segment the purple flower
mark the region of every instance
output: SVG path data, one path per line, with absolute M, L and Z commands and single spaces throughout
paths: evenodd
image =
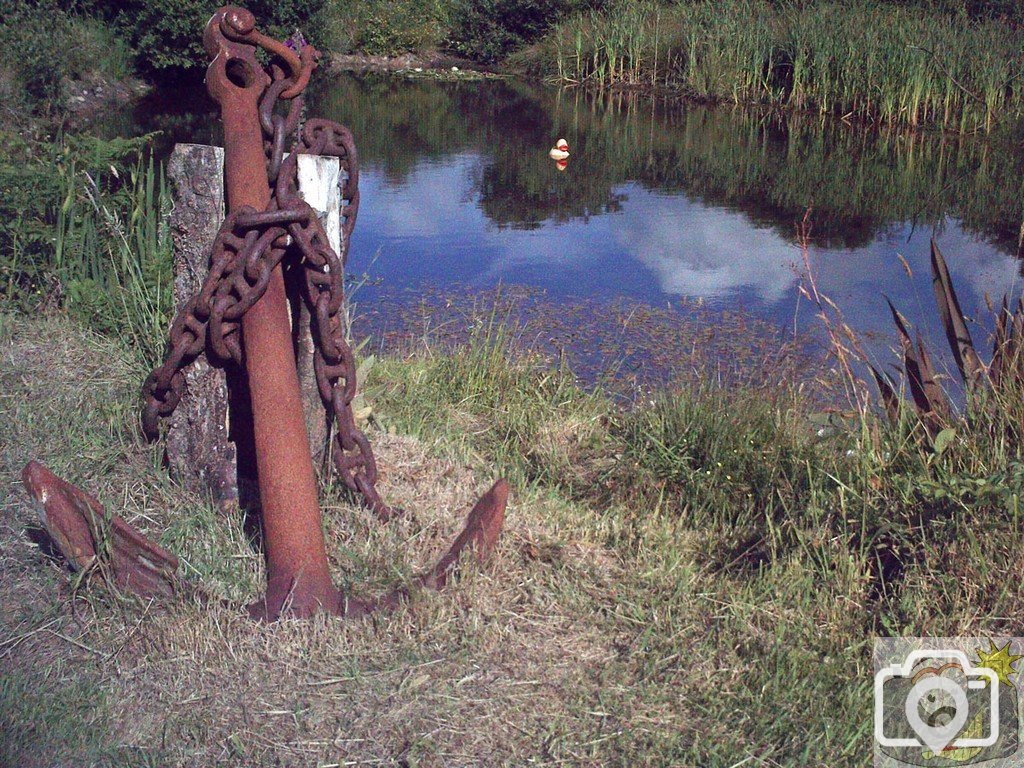
M 292 36 L 285 41 L 286 46 L 297 53 L 300 53 L 308 44 L 301 31 L 296 29 Z

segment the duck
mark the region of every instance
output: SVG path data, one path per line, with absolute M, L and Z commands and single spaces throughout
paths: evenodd
M 566 160 L 569 156 L 569 146 L 565 139 L 559 139 L 554 147 L 549 151 L 549 155 L 552 159 L 559 160 Z

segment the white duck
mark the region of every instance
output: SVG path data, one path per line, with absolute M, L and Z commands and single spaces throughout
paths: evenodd
M 559 160 L 566 160 L 569 156 L 569 146 L 565 139 L 559 139 L 554 147 L 549 151 L 549 155 L 552 159 Z

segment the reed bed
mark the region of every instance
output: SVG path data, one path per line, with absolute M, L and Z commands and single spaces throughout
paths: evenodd
M 668 6 L 656 2 L 616 3 L 604 12 L 590 12 L 572 17 L 537 45 L 517 55 L 516 63 L 533 74 L 564 83 L 583 84 L 600 88 L 654 86 L 679 90 L 697 99 L 743 103 L 762 103 L 835 114 L 846 118 L 911 126 L 935 126 L 955 132 L 990 131 L 996 123 L 1024 112 L 1024 31 L 1000 20 L 968 18 L 935 11 L 866 2 L 823 2 L 805 6 L 779 5 L 760 0 L 702 1 Z
M 49 271 L 72 314 L 99 332 L 125 336 L 139 352 L 139 361 L 150 367 L 159 361 L 171 309 L 171 244 L 168 229 L 171 198 L 162 166 L 136 149 L 134 162 L 123 157 L 103 168 L 73 155 L 60 174 L 63 200 L 55 215 L 53 261 Z M 111 149 L 97 144 L 100 154 Z

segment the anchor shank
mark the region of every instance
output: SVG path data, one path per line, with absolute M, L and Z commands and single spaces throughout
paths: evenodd
M 330 580 L 313 467 L 305 426 L 281 265 L 276 266 L 264 295 L 242 317 L 242 334 L 252 407 L 256 460 L 268 573 L 268 591 L 262 609 L 273 619 L 286 607 L 290 615 L 307 616 L 321 609 L 336 612 L 341 598 Z M 271 199 L 257 105 L 263 86 L 258 81 L 245 87 L 213 81 L 217 76 L 211 72 L 207 84 L 221 104 L 225 139 L 225 184 L 229 213 L 247 206 L 262 212 Z M 256 66 L 254 59 L 242 66 Z

